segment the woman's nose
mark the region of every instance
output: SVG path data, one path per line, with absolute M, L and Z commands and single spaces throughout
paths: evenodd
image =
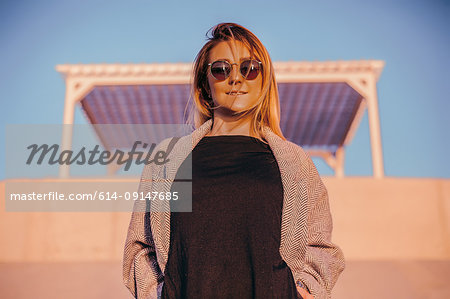
M 231 64 L 232 67 L 229 79 L 229 83 L 232 84 L 241 83 L 242 78 L 241 78 L 239 70 L 239 65 L 236 63 Z

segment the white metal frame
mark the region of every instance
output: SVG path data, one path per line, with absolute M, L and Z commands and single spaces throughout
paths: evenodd
M 356 116 L 351 125 L 350 130 L 343 145 L 338 148 L 335 155 L 324 151 L 308 151 L 312 155 L 321 157 L 334 170 L 337 177 L 344 177 L 344 146 L 351 141 L 367 106 L 368 114 L 374 178 L 384 178 L 383 158 L 378 107 L 378 101 L 376 84 L 384 66 L 384 61 L 374 60 L 362 60 L 360 61 L 298 62 L 275 62 L 274 66 L 278 83 L 311 82 L 346 82 L 363 97 L 363 101 L 359 108 Z M 66 91 L 63 124 L 72 125 L 74 121 L 75 106 L 96 86 L 105 85 L 140 85 L 163 84 L 189 84 L 191 79 L 192 63 L 168 63 L 164 64 L 93 64 L 57 65 L 55 69 L 64 76 L 66 84 Z M 72 135 L 71 126 L 65 126 L 62 138 L 62 150 L 70 149 L 72 145 Z M 69 177 L 69 165 L 60 165 L 60 177 Z M 118 167 L 110 166 L 109 173 L 116 171 Z

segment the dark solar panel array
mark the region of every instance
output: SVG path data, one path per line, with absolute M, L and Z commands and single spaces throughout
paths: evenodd
M 306 148 L 328 151 L 334 153 L 339 146 L 342 145 L 348 133 L 351 124 L 361 103 L 362 99 L 361 95 L 358 93 L 346 83 L 283 83 L 278 85 L 281 109 L 281 128 L 285 137 L 289 140 Z

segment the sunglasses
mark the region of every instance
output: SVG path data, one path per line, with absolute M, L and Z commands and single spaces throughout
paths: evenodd
M 210 68 L 211 75 L 217 80 L 222 81 L 226 79 L 231 75 L 232 65 L 239 65 L 236 63 L 231 64 L 227 61 L 223 60 L 219 60 L 208 64 Z M 252 80 L 256 79 L 261 70 L 262 66 L 260 61 L 256 60 L 252 60 L 248 59 L 241 62 L 239 66 L 239 69 L 243 77 L 247 80 Z

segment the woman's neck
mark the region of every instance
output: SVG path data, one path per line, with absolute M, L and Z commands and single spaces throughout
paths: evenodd
M 210 132 L 205 136 L 226 135 L 244 135 L 249 136 L 258 137 L 251 133 L 251 117 L 241 118 L 230 118 L 224 117 L 220 115 L 215 115 L 214 117 L 213 126 Z

